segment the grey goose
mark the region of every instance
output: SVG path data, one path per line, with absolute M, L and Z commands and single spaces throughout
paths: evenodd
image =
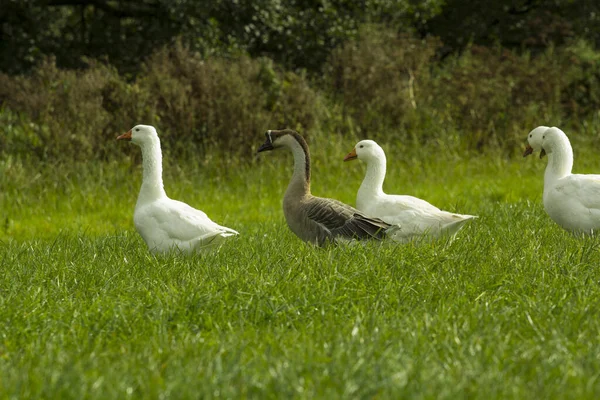
M 294 158 L 294 168 L 292 177 L 283 199 L 283 211 L 288 225 L 292 232 L 304 241 L 321 246 L 341 240 L 363 240 L 370 239 L 383 240 L 386 236 L 386 229 L 391 226 L 379 219 L 368 217 L 356 209 L 337 200 L 312 196 L 310 189 L 310 182 L 311 174 L 309 149 L 307 143 L 301 135 L 291 129 L 271 130 L 266 132 L 266 142 L 258 149 L 258 153 L 287 147 L 292 153 Z

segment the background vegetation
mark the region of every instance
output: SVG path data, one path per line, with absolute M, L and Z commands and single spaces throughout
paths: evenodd
M 548 1 L 478 2 L 476 7 L 460 1 L 281 2 L 277 0 L 208 2 L 147 0 L 142 2 L 5 0 L 0 16 L 2 35 L 0 50 L 0 151 L 7 155 L 46 160 L 110 158 L 114 153 L 113 137 L 139 122 L 156 125 L 173 154 L 206 152 L 207 148 L 247 160 L 247 147 L 262 130 L 292 126 L 307 135 L 339 135 L 392 140 L 406 146 L 441 145 L 463 151 L 493 149 L 511 155 L 529 129 L 542 123 L 588 133 L 598 120 L 600 73 L 600 26 L 597 22 L 600 6 L 592 1 Z

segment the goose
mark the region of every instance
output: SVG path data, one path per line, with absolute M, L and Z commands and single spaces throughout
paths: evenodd
M 370 216 L 379 218 L 387 223 L 398 227 L 395 233 L 396 241 L 405 242 L 424 237 L 435 238 L 445 235 L 453 236 L 463 227 L 466 222 L 477 216 L 465 215 L 443 211 L 424 200 L 408 195 L 391 195 L 384 193 L 382 188 L 386 173 L 386 158 L 384 150 L 373 140 L 362 140 L 357 143 L 352 151 L 344 157 L 344 162 L 359 159 L 367 163 L 367 169 L 365 177 L 357 193 L 356 204 L 357 209 Z
M 572 174 L 573 158 L 573 151 L 567 135 L 560 129 L 556 127 L 550 127 L 545 130 L 538 131 L 531 137 L 530 146 L 533 151 L 538 143 L 541 149 L 540 157 L 548 155 L 548 163 L 545 170 L 544 178 L 543 201 L 545 210 L 552 220 L 567 231 L 580 234 L 593 234 L 600 229 L 600 175 L 582 174 Z M 541 131 L 541 143 L 536 141 L 536 136 L 538 139 Z
M 332 243 L 355 239 L 359 240 L 370 239 L 383 240 L 390 225 L 378 219 L 368 217 L 354 208 L 337 200 L 312 196 L 310 188 L 310 182 L 311 174 L 309 149 L 307 143 L 301 135 L 290 129 L 270 130 L 265 133 L 266 141 L 258 148 L 258 153 L 268 151 L 285 148 L 292 152 L 294 160 L 294 168 L 292 177 L 283 199 L 283 212 L 287 223 L 291 231 L 303 241 L 320 246 Z
M 536 152 L 542 150 L 541 143 L 542 145 L 542 134 L 550 127 L 544 126 L 539 126 L 530 131 L 527 138 L 528 143 L 522 157 L 525 157 L 531 154 L 535 151 Z M 540 152 L 540 158 L 544 157 Z
M 165 192 L 162 177 L 162 157 L 159 137 L 154 127 L 146 125 L 137 125 L 130 130 L 116 138 L 119 140 L 130 141 L 140 147 L 142 152 L 143 178 L 134 213 L 134 223 L 137 231 L 142 237 L 152 253 L 164 253 L 177 249 L 185 253 L 217 247 L 227 238 L 238 235 L 237 231 L 219 225 L 211 220 L 205 213 L 177 200 L 170 199 Z

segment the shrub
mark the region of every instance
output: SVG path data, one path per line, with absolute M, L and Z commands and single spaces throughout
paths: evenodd
M 449 59 L 440 68 L 430 86 L 430 107 L 437 109 L 445 124 L 452 123 L 462 132 L 472 147 L 479 149 L 493 145 L 513 146 L 515 140 L 521 141 L 529 128 L 543 124 L 560 123 L 556 118 L 560 118 L 560 89 L 564 85 L 562 63 L 550 55 L 546 54 L 533 59 L 528 55 L 518 55 L 505 49 L 471 46 L 460 56 Z
M 399 36 L 394 32 L 370 26 L 362 28 L 358 40 L 346 44 L 333 52 L 326 70 L 326 81 L 333 98 L 340 103 L 344 113 L 353 119 L 357 131 L 362 134 L 377 135 L 386 132 L 402 132 L 409 128 L 410 120 L 407 116 L 422 106 L 421 84 L 429 81 L 432 62 L 439 43 L 436 39 L 419 40 L 405 35 Z
M 409 143 L 420 144 L 432 141 L 448 142 L 448 135 L 460 134 L 459 142 L 472 149 L 499 147 L 510 149 L 521 143 L 527 131 L 540 124 L 578 127 L 581 122 L 594 114 L 600 105 L 600 53 L 581 42 L 559 48 L 552 48 L 535 57 L 498 47 L 469 46 L 462 54 L 439 60 L 434 56 L 440 47 L 439 41 L 432 39 L 420 40 L 377 28 L 370 27 L 362 30 L 358 40 L 347 44 L 333 52 L 325 75 L 330 96 L 347 117 L 340 130 L 352 129 L 359 137 L 389 137 Z
M 191 145 L 195 147 L 216 146 L 228 153 L 238 155 L 248 152 L 248 145 L 256 143 L 257 135 L 268 129 L 274 129 L 288 126 L 299 127 L 309 130 L 317 118 L 317 96 L 302 76 L 280 70 L 267 58 L 252 59 L 244 55 L 231 59 L 215 58 L 203 59 L 179 45 L 169 49 L 164 48 L 151 57 L 138 81 L 145 91 L 153 94 L 161 128 L 167 133 L 166 138 L 181 151 Z
M 200 162 L 209 148 L 217 150 L 227 160 L 249 159 L 265 130 L 290 127 L 308 136 L 337 132 L 357 138 L 391 139 L 406 146 L 426 145 L 467 147 L 471 149 L 502 148 L 510 152 L 519 147 L 527 131 L 538 125 L 558 125 L 566 129 L 597 126 L 586 121 L 597 118 L 600 101 L 600 53 L 584 42 L 577 42 L 534 56 L 496 47 L 469 46 L 462 54 L 439 60 L 436 55 L 442 43 L 435 39 L 418 39 L 374 26 L 361 28 L 358 40 L 348 42 L 332 53 L 321 79 L 311 82 L 301 73 L 286 71 L 269 59 L 262 57 L 254 59 L 242 54 L 230 58 L 216 57 L 203 58 L 179 43 L 159 50 L 142 63 L 141 73 L 134 79 L 127 79 L 110 66 L 89 60 L 87 69 L 78 71 L 57 69 L 53 59 L 47 59 L 29 74 L 12 77 L 0 73 L 0 151 L 41 159 L 106 159 L 127 149 L 114 143 L 116 135 L 139 123 L 152 124 L 158 128 L 167 151 L 176 156 L 192 156 Z
M 112 118 L 103 110 L 101 91 L 109 80 L 118 78 L 115 71 L 109 67 L 97 65 L 83 71 L 60 70 L 56 68 L 54 60 L 51 58 L 46 60 L 28 76 L 18 76 L 13 78 L 0 74 L 0 101 L 4 107 L 22 116 L 14 121 L 14 125 L 25 124 L 24 129 L 30 132 L 27 149 L 40 159 L 64 157 L 83 158 L 88 157 L 104 147 L 102 143 L 107 139 L 107 128 Z
M 577 124 L 581 118 L 597 113 L 600 108 L 600 52 L 596 50 L 584 41 L 577 41 L 565 49 L 566 56 L 564 72 L 568 73 L 565 78 L 566 84 L 561 91 L 561 104 L 566 114 L 573 117 L 573 123 Z
M 13 153 L 25 151 L 38 159 L 70 159 L 109 158 L 119 148 L 114 142 L 116 135 L 139 123 L 155 125 L 172 151 L 178 154 L 211 146 L 233 155 L 250 155 L 248 148 L 264 130 L 289 126 L 308 131 L 315 123 L 318 115 L 317 96 L 303 76 L 280 70 L 268 59 L 252 59 L 243 55 L 231 60 L 219 58 L 203 59 L 178 44 L 170 49 L 164 48 L 153 55 L 144 66 L 143 72 L 134 82 L 129 82 L 112 67 L 91 61 L 84 71 L 62 70 L 57 68 L 52 58 L 45 60 L 31 74 L 12 77 L 0 74 L 0 103 L 5 110 L 4 118 L 10 118 L 12 132 L 25 131 L 29 133 L 16 140 L 14 135 L 2 141 L 3 151 Z M 4 137 L 8 137 L 8 127 L 3 125 Z

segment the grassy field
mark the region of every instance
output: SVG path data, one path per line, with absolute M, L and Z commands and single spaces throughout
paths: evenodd
M 600 239 L 572 237 L 550 221 L 541 204 L 544 161 L 488 154 L 466 156 L 429 149 L 409 155 L 388 145 L 388 192 L 415 194 L 451 211 L 480 215 L 453 240 L 419 245 L 366 244 L 319 249 L 305 244 L 290 233 L 281 214 L 281 199 L 291 173 L 291 157 L 283 152 L 262 155 L 246 166 L 216 156 L 184 162 L 165 156 L 165 185 L 169 195 L 204 210 L 216 221 L 239 231 L 241 235 L 212 254 L 153 256 L 133 228 L 132 214 L 141 178 L 140 164 L 124 159 L 122 164 L 32 165 L 5 158 L 0 165 L 0 207 L 2 214 L 0 237 L 0 392 L 2 398 L 294 398 L 599 398 L 600 389 Z M 353 203 L 365 165 L 340 161 L 355 143 L 313 143 L 313 193 Z M 599 172 L 593 150 L 576 158 L 576 172 Z

